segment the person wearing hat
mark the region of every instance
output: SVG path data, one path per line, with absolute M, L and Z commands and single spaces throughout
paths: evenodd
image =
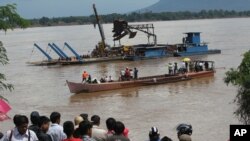
M 160 134 L 157 128 L 155 127 L 151 127 L 150 131 L 149 132 L 149 141 L 160 141 Z
M 80 114 L 78 117 L 77 115 L 74 119 L 74 122 L 75 128 L 76 130 L 79 126 L 80 122 L 82 122 L 84 120 L 82 116 L 81 118 Z
M 169 74 L 173 74 L 173 67 L 172 63 L 169 63 L 168 66 Z

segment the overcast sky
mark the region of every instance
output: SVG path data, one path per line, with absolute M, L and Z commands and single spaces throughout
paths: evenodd
M 17 5 L 17 10 L 19 14 L 25 18 L 39 18 L 44 16 L 49 17 L 75 16 L 87 16 L 93 14 L 92 5 L 94 3 L 95 3 L 99 14 L 120 13 L 125 13 L 144 8 L 151 5 L 155 3 L 160 0 L 0 0 L 0 5 L 4 5 L 10 3 L 16 3 Z

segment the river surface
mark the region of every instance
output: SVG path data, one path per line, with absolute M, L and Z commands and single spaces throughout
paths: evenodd
M 148 132 L 151 126 L 157 126 L 162 136 L 166 135 L 177 141 L 175 127 L 180 123 L 190 123 L 193 127 L 193 133 L 192 138 L 195 140 L 202 140 L 225 141 L 229 138 L 229 125 L 239 123 L 233 113 L 237 107 L 233 102 L 237 89 L 232 86 L 226 86 L 223 81 L 224 75 L 227 70 L 232 67 L 237 67 L 241 61 L 243 53 L 250 49 L 250 18 L 236 18 L 233 19 L 193 20 L 158 22 L 154 22 L 155 29 L 158 39 L 158 43 L 181 43 L 184 32 L 202 32 L 202 41 L 209 42 L 209 49 L 221 49 L 223 54 L 190 57 L 192 59 L 211 60 L 216 62 L 216 73 L 214 77 L 197 79 L 189 81 L 170 84 L 166 84 L 102 92 L 76 95 L 70 93 L 64 80 L 81 81 L 81 74 L 83 70 L 87 71 L 94 77 L 99 78 L 105 75 L 111 75 L 118 79 L 120 69 L 137 67 L 139 70 L 139 76 L 153 75 L 166 73 L 168 62 L 180 62 L 181 58 L 168 58 L 128 62 L 117 61 L 83 65 L 65 66 L 53 66 L 49 67 L 31 66 L 26 65 L 26 61 L 39 60 L 44 59 L 43 55 L 36 49 L 33 50 L 33 43 L 39 44 L 42 48 L 46 49 L 48 43 L 54 42 L 63 48 L 63 42 L 67 42 L 80 53 L 87 53 L 93 49 L 95 45 L 100 39 L 99 32 L 91 25 L 28 28 L 24 30 L 20 29 L 0 33 L 1 39 L 7 49 L 10 61 L 8 65 L 1 67 L 1 72 L 5 73 L 9 82 L 15 86 L 15 90 L 11 93 L 6 91 L 1 92 L 9 101 L 12 109 L 9 113 L 10 118 L 17 114 L 25 114 L 29 116 L 30 112 L 34 110 L 38 111 L 43 115 L 49 116 L 52 111 L 59 111 L 62 115 L 62 121 L 71 120 L 77 115 L 88 112 L 89 116 L 96 114 L 100 115 L 101 119 L 101 126 L 105 129 L 105 120 L 109 117 L 113 117 L 123 122 L 130 129 L 129 136 L 132 140 L 146 140 L 148 137 Z M 147 42 L 147 36 L 139 32 L 135 39 L 129 40 L 125 37 L 121 44 L 131 45 L 137 43 L 143 43 Z M 112 45 L 112 24 L 105 24 L 104 29 L 106 34 L 107 42 Z M 4 132 L 13 127 L 12 120 L 0 122 L 0 130 Z M 57 57 L 54 52 L 49 53 L 55 58 Z M 65 52 L 70 55 L 73 55 L 65 48 Z

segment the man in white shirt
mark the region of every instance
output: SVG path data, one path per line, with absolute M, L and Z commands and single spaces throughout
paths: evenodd
M 98 115 L 94 115 L 91 117 L 92 125 L 93 123 L 92 133 L 92 137 L 97 141 L 106 141 L 107 137 L 107 133 L 106 135 L 107 131 L 103 129 L 102 129 L 99 127 L 100 123 L 100 117 Z
M 24 115 L 15 115 L 14 120 L 13 118 L 14 122 L 14 123 L 16 127 L 14 129 L 7 131 L 7 133 L 5 137 L 4 136 L 4 141 L 38 141 L 38 139 L 35 133 L 34 132 L 34 131 L 28 129 L 28 122 L 29 122 L 27 117 Z
M 50 119 L 52 123 L 49 129 L 48 133 L 52 138 L 53 141 L 62 141 L 67 138 L 66 137 L 66 136 L 64 132 L 63 131 L 63 127 L 58 124 L 60 124 L 60 120 L 61 116 L 60 113 L 56 112 L 52 112 L 50 116 Z

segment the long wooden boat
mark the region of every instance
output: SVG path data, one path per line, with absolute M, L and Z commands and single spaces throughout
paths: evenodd
M 140 86 L 153 85 L 161 84 L 166 83 L 172 83 L 176 82 L 185 81 L 196 78 L 212 76 L 214 75 L 214 71 L 212 70 L 210 71 L 206 71 L 194 72 L 183 74 L 171 75 L 163 74 L 165 75 L 160 75 L 144 77 L 139 78 L 135 80 L 125 81 L 118 81 L 102 83 L 99 84 L 95 83 L 81 83 L 71 82 L 67 80 L 66 81 L 70 91 L 72 93 L 78 94 L 79 93 L 85 93 L 94 92 L 111 90 L 127 88 Z

